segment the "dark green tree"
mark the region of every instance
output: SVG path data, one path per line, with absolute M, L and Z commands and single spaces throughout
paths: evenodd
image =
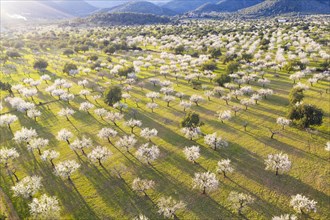
M 199 114 L 198 114 L 194 112 L 189 112 L 185 117 L 181 123 L 181 126 L 184 127 L 195 127 L 202 126 L 204 123 L 200 121 L 200 119 Z
M 224 73 L 219 75 L 215 78 L 215 82 L 220 86 L 222 86 L 226 83 L 228 83 L 232 80 L 231 79 L 228 74 Z
M 293 122 L 297 125 L 302 128 L 308 128 L 312 125 L 320 125 L 322 124 L 323 116 L 323 111 L 315 106 L 311 105 L 300 105 L 298 106 L 292 106 L 289 111 L 288 116 L 289 119 L 293 120 Z
M 239 65 L 237 62 L 231 62 L 227 64 L 226 68 L 226 72 L 227 74 L 231 74 L 238 71 Z
M 120 87 L 118 86 L 114 86 L 110 88 L 105 94 L 105 103 L 109 105 L 110 106 L 114 106 L 112 105 L 116 103 L 117 102 L 119 102 L 122 98 L 122 92 Z
M 297 103 L 297 102 L 301 102 L 303 99 L 304 98 L 303 89 L 299 88 L 295 88 L 293 89 L 292 89 L 289 95 L 289 100 L 291 105 L 293 105 Z
M 78 69 L 76 65 L 72 63 L 67 63 L 64 65 L 63 72 L 69 74 L 71 70 L 77 70 Z
M 48 66 L 48 62 L 42 59 L 38 59 L 40 60 L 35 61 L 33 67 L 34 69 L 39 70 L 45 70 L 47 67 Z

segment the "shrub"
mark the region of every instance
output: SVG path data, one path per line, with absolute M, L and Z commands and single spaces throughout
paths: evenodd
M 291 105 L 293 105 L 297 103 L 297 102 L 301 102 L 303 99 L 304 98 L 303 89 L 299 88 L 295 88 L 293 89 L 292 89 L 289 95 L 289 100 Z
M 43 70 L 47 68 L 48 64 L 48 62 L 42 59 L 35 61 L 33 67 L 35 69 L 39 70 Z
M 69 74 L 71 70 L 77 70 L 78 69 L 76 65 L 72 63 L 67 63 L 64 65 L 63 72 Z
M 199 114 L 198 114 L 194 112 L 189 112 L 185 117 L 181 123 L 181 126 L 184 127 L 189 127 L 189 128 L 193 127 L 197 127 L 203 125 L 203 121 L 202 123 L 200 120 Z

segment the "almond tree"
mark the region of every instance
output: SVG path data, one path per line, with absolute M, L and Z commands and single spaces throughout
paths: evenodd
M 184 109 L 184 113 L 185 112 L 187 108 L 188 110 L 191 106 L 193 104 L 189 101 L 190 102 L 186 101 L 181 101 L 180 103 L 180 107 L 181 105 Z
M 73 137 L 73 134 L 69 131 L 67 129 L 63 129 L 59 131 L 57 137 L 57 139 L 61 141 L 66 141 L 70 146 L 70 142 L 69 139 Z
M 69 116 L 71 116 L 76 112 L 72 109 L 67 107 L 68 108 L 62 108 L 58 113 L 59 117 L 60 116 L 66 117 L 66 120 L 69 121 Z
M 325 149 L 326 151 L 330 151 L 330 142 L 329 140 L 326 144 Z
M 11 124 L 18 120 L 17 116 L 16 115 L 8 114 L 4 114 L 6 115 L 1 115 L 0 118 L 0 126 L 2 127 L 6 126 L 7 127 L 11 130 Z
M 189 147 L 185 147 L 183 151 L 187 159 L 193 163 L 195 163 L 195 162 L 200 156 L 200 150 L 199 146 L 193 146 Z
M 281 152 L 282 153 L 276 154 L 269 154 L 267 159 L 265 161 L 266 167 L 265 169 L 267 170 L 271 170 L 276 172 L 276 176 L 277 175 L 280 173 L 288 172 L 290 170 L 291 166 L 291 162 L 288 158 L 288 155 Z
M 31 216 L 35 219 L 59 219 L 60 215 L 60 208 L 58 200 L 56 197 L 50 197 L 45 194 L 43 194 L 39 199 L 34 197 L 32 201 L 29 205 L 29 209 Z
M 189 139 L 192 140 L 195 138 L 198 138 L 201 133 L 201 131 L 199 127 L 185 127 L 181 129 L 181 132 L 184 133 L 184 136 Z
M 30 118 L 35 119 L 33 120 L 37 121 L 37 117 L 40 117 L 41 116 L 41 112 L 38 110 L 34 108 L 27 110 L 27 116 Z
M 129 135 L 131 136 L 126 135 L 121 138 L 116 142 L 116 146 L 123 148 L 125 148 L 128 153 L 130 149 L 134 147 L 137 142 L 137 141 L 134 136 L 135 135 Z
M 38 176 L 28 176 L 19 181 L 14 187 L 13 185 L 12 189 L 14 193 L 14 196 L 20 196 L 26 199 L 28 198 L 32 198 L 32 196 L 38 192 L 41 187 L 42 186 L 41 181 L 42 178 Z
M 139 192 L 144 193 L 145 196 L 147 196 L 147 195 L 146 191 L 150 189 L 153 189 L 155 185 L 155 182 L 153 180 L 149 180 L 145 179 L 135 178 L 133 181 L 132 185 L 132 189 L 135 191 Z
M 229 194 L 228 198 L 229 202 L 230 202 L 233 209 L 237 210 L 238 214 L 241 215 L 243 210 L 245 209 L 247 205 L 252 203 L 254 200 L 254 198 L 249 195 L 244 193 L 241 193 L 233 191 Z
M 151 138 L 157 136 L 158 132 L 155 128 L 151 129 L 149 128 L 145 128 L 141 130 L 140 135 L 145 138 L 149 140 L 149 142 L 151 142 Z
M 84 150 L 85 148 L 89 148 L 92 147 L 92 140 L 89 138 L 85 138 L 87 137 L 83 136 L 82 139 L 77 138 L 71 145 L 70 143 L 70 148 L 74 149 L 72 150 L 80 149 L 83 154 L 83 155 L 87 155 L 86 154 Z
M 291 122 L 291 120 L 281 117 L 277 118 L 277 119 L 276 123 L 282 126 L 282 130 L 286 129 L 285 128 L 285 126 L 289 126 Z
M 175 100 L 175 97 L 170 95 L 165 95 L 163 99 L 166 103 L 167 101 L 167 107 L 170 107 L 170 102 Z
M 140 127 L 142 126 L 142 122 L 139 120 L 133 119 L 129 119 L 126 123 L 125 121 L 125 125 L 131 128 L 131 133 L 134 133 L 134 128 L 136 127 Z
M 151 99 L 152 103 L 155 101 L 153 100 L 160 97 L 160 94 L 157 92 L 150 92 L 146 94 L 146 97 Z
M 154 112 L 154 109 L 158 108 L 158 104 L 156 103 L 147 103 L 146 106 L 147 108 L 151 109 L 152 112 Z
M 137 158 L 143 162 L 147 163 L 150 165 L 152 164 L 150 163 L 154 161 L 159 157 L 160 151 L 158 147 L 159 146 L 153 145 L 150 148 L 148 143 L 144 144 L 137 150 L 135 154 Z
M 113 124 L 118 127 L 118 126 L 116 122 L 122 119 L 124 116 L 123 114 L 116 112 L 109 112 L 106 117 L 106 119 L 110 119 L 108 120 L 112 121 Z
M 226 175 L 227 173 L 231 173 L 235 170 L 234 169 L 231 164 L 231 160 L 229 159 L 222 159 L 224 160 L 220 160 L 217 165 L 218 165 L 217 168 L 217 172 L 219 173 L 223 173 L 224 177 L 228 177 Z
M 228 147 L 228 143 L 215 133 L 211 134 L 209 134 L 204 137 L 204 143 L 211 147 L 212 149 L 216 150 L 217 148 Z
M 24 127 L 22 127 L 22 129 L 18 131 L 15 132 L 13 140 L 14 139 L 17 143 L 21 143 L 24 142 L 28 145 L 30 140 L 37 137 L 38 136 L 36 130 L 32 128 L 28 129 Z
M 89 114 L 90 114 L 89 110 L 93 108 L 95 106 L 89 102 L 84 102 L 80 104 L 79 110 L 86 112 Z
M 33 138 L 28 145 L 28 149 L 32 151 L 37 148 L 39 155 L 41 155 L 41 148 L 45 147 L 49 144 L 49 140 L 48 139 L 38 138 Z
M 17 152 L 15 148 L 9 148 L 11 149 L 5 148 L 1 148 L 0 151 L 0 163 L 4 164 L 4 166 L 7 170 L 8 166 L 9 162 L 10 162 L 15 159 L 19 157 L 19 153 Z
M 111 128 L 102 128 L 98 133 L 98 137 L 102 139 L 106 139 L 111 145 L 112 143 L 110 139 L 111 138 L 116 137 L 118 133 L 118 132 Z
M 108 159 L 112 154 L 112 152 L 105 147 L 98 146 L 92 150 L 87 156 L 91 161 L 97 161 L 101 167 L 102 165 L 103 167 L 102 162 Z
M 175 217 L 175 213 L 179 210 L 185 208 L 186 205 L 181 201 L 177 201 L 173 199 L 171 198 L 173 197 L 164 198 L 166 197 L 161 197 L 157 203 L 158 209 L 159 207 L 158 213 L 164 215 L 164 217 L 169 218 Z
M 193 188 L 197 188 L 202 190 L 202 194 L 206 194 L 206 191 L 211 192 L 209 191 L 213 191 L 217 189 L 219 184 L 218 179 L 217 181 L 216 176 L 214 173 L 210 173 L 208 170 L 207 172 L 201 173 L 195 173 L 193 180 Z
M 245 106 L 245 110 L 248 110 L 248 106 L 255 105 L 255 104 L 254 100 L 250 99 L 242 99 L 240 102 L 241 104 Z
M 316 206 L 317 202 L 313 200 L 312 200 L 305 196 L 300 194 L 296 194 L 298 195 L 291 196 L 290 206 L 293 207 L 294 211 L 297 213 L 302 214 L 306 214 L 313 211 L 314 212 L 316 212 Z
M 44 161 L 49 160 L 53 168 L 55 168 L 55 164 L 54 166 L 53 160 L 59 157 L 60 155 L 61 154 L 54 150 L 47 150 L 43 152 L 41 156 L 41 159 Z
M 103 118 L 107 116 L 109 114 L 107 110 L 103 108 L 99 108 L 94 110 L 95 114 L 99 116 L 103 121 Z
M 226 111 L 218 112 L 218 117 L 221 122 L 224 123 L 225 120 L 229 120 L 232 116 L 231 115 L 231 111 L 229 110 L 224 110 Z
M 197 107 L 198 106 L 200 105 L 198 103 L 203 101 L 205 99 L 203 97 L 199 95 L 194 94 L 190 97 L 190 101 L 195 103 Z
M 61 162 L 55 166 L 55 175 L 59 176 L 63 178 L 67 178 L 70 182 L 72 181 L 70 177 L 80 166 L 76 161 L 72 160 L 67 160 L 62 162 Z

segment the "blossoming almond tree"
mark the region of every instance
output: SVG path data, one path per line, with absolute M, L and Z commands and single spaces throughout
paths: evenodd
M 265 160 L 266 168 L 264 169 L 275 171 L 276 175 L 277 175 L 280 173 L 288 172 L 290 170 L 291 166 L 291 162 L 288 158 L 288 155 L 281 152 L 282 153 L 274 154 L 269 154 L 267 159 Z

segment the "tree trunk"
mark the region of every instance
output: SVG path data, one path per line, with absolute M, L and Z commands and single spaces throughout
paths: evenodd
M 41 151 L 40 148 L 36 148 L 38 149 L 38 154 L 41 155 Z

